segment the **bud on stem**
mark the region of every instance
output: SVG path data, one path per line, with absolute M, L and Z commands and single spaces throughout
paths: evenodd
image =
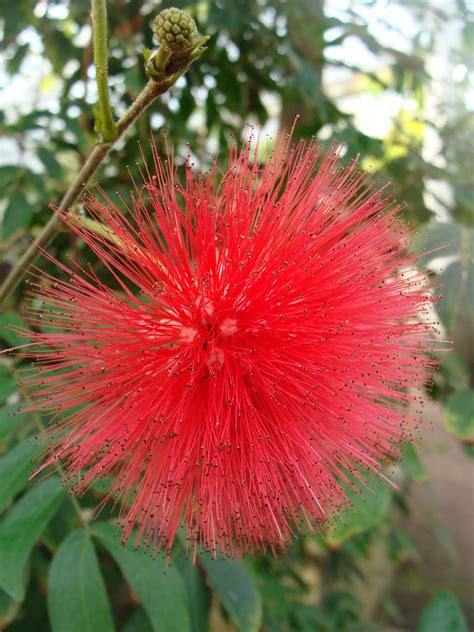
M 153 26 L 153 31 L 161 46 L 167 48 L 172 52 L 182 53 L 193 47 L 194 43 L 197 38 L 197 29 L 194 20 L 185 12 L 175 8 L 170 8 L 162 11 L 155 19 Z
M 167 78 L 184 72 L 188 66 L 204 52 L 204 45 L 208 37 L 199 37 L 195 21 L 186 13 L 176 8 L 170 8 L 162 11 L 155 19 L 153 26 L 153 31 L 160 45 L 156 52 L 145 51 L 145 65 L 146 71 L 150 78 L 157 82 L 161 82 Z

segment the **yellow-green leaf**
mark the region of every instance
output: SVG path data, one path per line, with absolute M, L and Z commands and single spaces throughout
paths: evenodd
M 447 429 L 458 438 L 462 440 L 474 440 L 474 390 L 466 388 L 456 392 L 448 398 L 445 408 L 445 424 Z

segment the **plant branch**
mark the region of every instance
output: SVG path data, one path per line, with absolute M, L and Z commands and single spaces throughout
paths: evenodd
M 208 37 L 197 37 L 196 27 L 192 19 L 184 12 L 177 9 L 162 10 L 155 21 L 157 39 L 161 42 L 157 52 L 144 49 L 145 67 L 150 80 L 127 111 L 115 125 L 110 108 L 107 73 L 107 43 L 106 0 L 92 0 L 92 18 L 94 30 L 94 54 L 99 95 L 99 107 L 97 120 L 100 126 L 102 141 L 95 145 L 81 170 L 69 187 L 53 215 L 37 237 L 15 265 L 0 288 L 0 306 L 26 273 L 28 267 L 35 259 L 40 249 L 45 249 L 63 226 L 59 216 L 70 213 L 72 206 L 77 203 L 89 181 L 97 171 L 116 142 L 132 124 L 158 96 L 166 92 L 186 71 L 191 64 L 203 54 Z M 177 18 L 182 32 L 176 34 L 174 30 L 170 30 L 166 16 L 170 13 Z
M 150 80 L 132 105 L 117 123 L 117 136 L 115 140 L 108 143 L 100 143 L 95 145 L 81 170 L 68 189 L 58 206 L 58 211 L 67 212 L 78 201 L 91 178 L 96 172 L 115 143 L 131 125 L 152 102 L 155 98 L 168 90 L 183 73 L 178 73 L 159 83 Z M 60 232 L 61 220 L 58 215 L 54 214 L 34 241 L 25 252 L 14 267 L 0 289 L 0 304 L 2 304 L 26 273 L 26 269 L 36 258 L 39 249 L 46 248 L 53 238 Z
M 99 102 L 95 112 L 96 118 L 96 129 L 106 143 L 112 141 L 117 137 L 117 130 L 114 121 L 109 98 L 108 73 L 107 48 L 107 15 L 106 0 L 91 0 L 92 9 L 91 13 L 92 21 L 94 61 Z

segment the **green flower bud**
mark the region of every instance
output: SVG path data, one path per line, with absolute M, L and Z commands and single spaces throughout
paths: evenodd
M 161 45 L 165 48 L 175 53 L 181 53 L 193 48 L 197 35 L 197 29 L 194 21 L 187 13 L 176 8 L 171 8 L 161 11 L 155 19 L 153 26 L 153 30 Z

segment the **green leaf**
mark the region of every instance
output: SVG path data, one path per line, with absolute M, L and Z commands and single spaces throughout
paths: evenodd
M 446 327 L 451 328 L 455 326 L 460 315 L 473 319 L 474 310 L 474 274 L 471 263 L 466 263 L 466 259 L 464 258 L 450 263 L 439 275 L 438 280 L 441 285 L 435 293 L 443 297 L 436 306 L 436 310 Z M 474 237 L 471 242 L 474 244 Z
M 435 292 L 443 297 L 437 305 L 437 310 L 444 323 L 448 328 L 456 324 L 456 320 L 461 313 L 473 319 L 474 309 L 474 276 L 472 262 L 474 258 L 474 229 L 455 223 L 440 223 L 433 220 L 426 229 L 420 245 L 427 250 L 441 248 L 441 250 L 421 257 L 419 263 L 423 265 L 430 261 L 439 257 L 449 257 L 445 265 L 443 265 L 438 277 L 440 286 Z
M 191 619 L 191 626 L 192 632 L 207 632 L 209 628 L 208 620 L 209 616 L 210 598 L 209 592 L 206 587 L 200 572 L 197 568 L 191 561 L 186 559 L 184 551 L 182 551 L 176 559 L 176 565 L 182 576 L 187 590 Z
M 7 62 L 7 68 L 10 75 L 13 75 L 19 72 L 22 63 L 26 55 L 29 50 L 29 44 L 23 44 L 19 45 L 14 54 Z
M 474 445 L 469 445 L 463 444 L 462 447 L 464 454 L 470 458 L 474 458 Z
M 428 477 L 424 468 L 420 460 L 417 449 L 411 444 L 407 444 L 402 464 L 404 465 L 408 473 L 412 479 L 419 482 L 426 481 Z
M 239 561 L 231 559 L 224 559 L 220 556 L 214 560 L 208 555 L 204 555 L 200 558 L 206 572 L 208 579 L 220 600 L 222 605 L 236 625 L 240 632 L 256 632 L 260 629 L 262 622 L 262 603 L 261 596 L 253 580 Z
M 451 536 L 444 528 L 438 525 L 433 525 L 432 530 L 433 534 L 449 556 L 453 560 L 459 560 L 459 554 Z
M 10 370 L 6 367 L 0 364 L 0 402 L 4 401 L 11 395 L 16 391 L 16 381 L 11 374 Z
M 15 180 L 20 178 L 24 171 L 24 168 L 18 165 L 2 165 L 0 168 L 0 186 L 4 186 L 9 184 Z
M 2 481 L 0 488 L 0 513 L 5 508 L 15 495 L 25 487 L 32 472 L 33 468 L 32 459 L 39 449 L 31 439 L 18 444 L 12 448 L 4 455 L 0 459 L 0 481 Z
M 409 534 L 401 530 L 397 526 L 389 535 L 387 539 L 388 548 L 390 559 L 397 564 L 408 561 L 419 561 L 419 554 L 416 546 Z
M 25 593 L 25 588 L 23 579 L 28 559 L 35 544 L 57 509 L 64 492 L 57 477 L 52 477 L 39 483 L 24 495 L 9 511 L 0 524 L 0 587 L 12 598 L 19 601 L 23 600 Z
M 64 495 L 57 511 L 46 527 L 42 535 L 42 542 L 50 551 L 55 552 L 64 540 L 76 527 L 78 520 L 78 515 L 76 510 L 71 501 L 70 495 Z
M 14 404 L 6 405 L 0 408 L 0 446 L 6 443 L 10 436 L 19 425 L 24 422 L 25 416 L 20 413 L 15 415 L 20 408 L 19 402 Z
M 54 155 L 53 152 L 42 147 L 38 149 L 38 156 L 41 161 L 45 167 L 47 172 L 48 177 L 54 179 L 61 179 L 63 174 L 63 170 L 60 164 Z
M 474 440 L 474 390 L 466 388 L 455 393 L 448 398 L 446 404 L 444 413 L 445 417 L 445 425 L 448 431 L 453 434 L 458 438 L 462 440 Z
M 457 389 L 468 387 L 469 383 L 470 373 L 469 368 L 462 358 L 452 350 L 448 353 L 443 353 L 441 368 L 449 384 L 452 388 Z
M 23 182 L 27 185 L 27 190 L 33 192 L 41 198 L 48 198 L 48 191 L 45 187 L 45 183 L 44 179 L 43 174 L 38 173 L 28 170 L 25 174 Z M 68 124 L 69 127 L 69 121 Z
M 445 590 L 439 590 L 434 597 L 423 610 L 417 630 L 417 632 L 468 632 L 468 627 L 465 618 L 459 605 L 455 597 L 449 592 Z
M 0 588 L 0 630 L 3 630 L 15 617 L 20 607 L 20 602 L 14 600 L 2 590 Z
M 114 627 L 106 592 L 95 551 L 89 535 L 85 530 L 73 531 L 60 546 L 51 565 L 48 576 L 48 609 L 53 632 L 114 632 Z
M 3 215 L 2 230 L 3 239 L 6 240 L 19 230 L 27 227 L 32 214 L 32 210 L 23 191 L 19 189 L 15 189 L 12 194 Z
M 353 536 L 378 525 L 387 515 L 391 502 L 392 493 L 386 482 L 375 476 L 370 478 L 366 476 L 367 483 L 365 484 L 353 478 L 355 490 L 344 486 L 352 505 L 348 510 L 335 516 L 325 535 L 326 542 L 331 546 L 338 546 Z
M 14 312 L 5 312 L 0 315 L 0 337 L 8 343 L 12 347 L 18 346 L 28 342 L 28 340 L 15 331 L 15 328 L 19 328 L 26 329 L 26 326 L 23 320 Z
M 123 632 L 152 632 L 152 628 L 150 624 L 147 616 L 142 608 L 136 608 L 132 613 L 125 623 L 123 628 Z
M 115 560 L 131 587 L 138 597 L 143 608 L 147 614 L 154 631 L 159 632 L 189 632 L 191 627 L 188 603 L 184 583 L 177 569 L 170 567 L 164 572 L 163 564 L 141 551 L 135 551 L 129 544 L 125 546 L 121 545 L 114 526 L 106 523 L 95 523 L 92 528 L 92 532 Z

